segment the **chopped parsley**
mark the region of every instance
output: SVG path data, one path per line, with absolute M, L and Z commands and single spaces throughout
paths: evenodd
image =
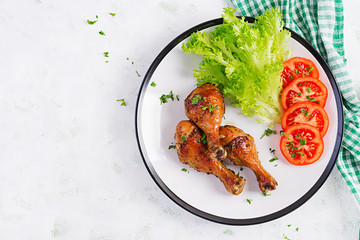
M 176 95 L 176 96 L 177 101 L 181 100 L 179 99 L 179 95 Z
M 306 145 L 307 144 L 307 140 L 303 138 L 299 138 L 300 146 Z
M 98 20 L 93 21 L 87 20 L 87 23 L 90 25 L 92 25 L 96 23 L 97 21 Z
M 263 196 L 269 196 L 272 195 L 265 192 L 262 192 Z
M 299 227 L 298 228 L 297 226 L 296 231 L 299 231 Z
M 172 145 L 174 144 L 170 145 L 169 145 L 168 149 L 170 150 L 171 149 L 176 149 L 176 145 Z
M 316 99 L 312 97 L 311 98 L 308 94 L 308 96 L 306 96 L 306 99 L 310 101 L 316 101 Z
M 109 13 L 110 15 L 114 17 L 116 14 L 117 13 Z
M 198 104 L 199 100 L 200 102 L 202 97 L 198 94 L 197 94 L 193 97 L 192 101 L 192 105 Z
M 291 227 L 291 224 L 288 224 L 287 227 Z
M 157 84 L 153 81 L 150 85 L 153 87 L 155 87 Z
M 269 128 L 267 128 L 264 132 L 264 134 L 259 138 L 261 139 L 265 136 L 270 136 L 272 134 L 277 134 L 276 130 L 273 130 Z
M 207 142 L 207 137 L 205 133 L 204 132 L 201 138 L 201 139 L 198 140 L 198 142 L 202 142 L 204 144 L 208 143 Z
M 187 136 L 182 136 L 182 142 L 188 141 L 189 140 L 185 137 Z
M 301 108 L 300 111 L 307 117 L 307 121 L 309 121 L 311 116 L 308 111 L 305 110 Z
M 290 142 L 286 144 L 286 149 L 290 149 L 291 145 L 295 145 L 294 144 L 293 142 Z
M 209 106 L 199 106 L 204 110 L 206 110 L 208 107 Z
M 277 160 L 278 160 L 278 158 L 275 154 L 275 149 L 273 149 L 269 148 L 271 154 L 272 153 L 273 154 L 273 158 L 269 160 L 269 162 L 273 162 Z
M 289 135 L 285 132 L 281 130 L 280 133 L 281 136 L 286 136 L 289 141 L 290 139 Z
M 182 168 L 181 171 L 189 173 L 189 172 L 186 168 Z
M 124 99 L 117 99 L 118 102 L 121 102 L 120 106 L 126 106 L 126 103 Z
M 173 102 L 174 100 L 173 92 L 171 90 L 169 94 L 162 94 L 162 96 L 160 98 L 161 104 L 164 103 L 168 102 L 168 99 L 171 99 Z
M 311 91 L 311 88 L 310 89 L 309 87 L 305 89 L 308 91 L 306 92 L 311 93 L 312 89 Z
M 138 77 L 142 77 L 141 76 L 137 70 L 136 69 L 136 73 Z
M 284 239 L 289 240 L 290 240 L 287 236 L 286 237 L 284 233 L 283 235 Z
M 211 114 L 214 110 L 215 109 L 219 110 L 218 109 L 218 105 L 215 106 L 215 107 L 209 102 L 208 101 L 209 105 L 209 111 Z
M 246 200 L 250 205 L 253 200 L 251 199 L 250 199 L 246 199 Z
M 105 34 L 102 30 L 98 32 L 100 33 L 98 34 L 102 35 L 106 35 Z
M 109 54 L 108 56 L 109 52 L 104 52 L 104 57 L 109 57 Z

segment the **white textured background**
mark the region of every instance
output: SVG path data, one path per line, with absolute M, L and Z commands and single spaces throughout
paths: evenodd
M 335 168 L 321 189 L 299 209 L 279 219 L 256 226 L 227 226 L 206 221 L 187 212 L 168 199 L 152 180 L 141 159 L 136 142 L 134 128 L 134 117 L 136 97 L 142 78 L 150 64 L 166 44 L 181 33 L 194 25 L 220 16 L 227 2 L 220 0 L 146 1 L 104 0 L 80 1 L 62 0 L 48 0 L 10 1 L 0 0 L 0 203 L 0 239 L 88 239 L 92 240 L 137 239 L 282 239 L 286 236 L 291 239 L 343 239 L 350 240 L 359 238 L 360 214 L 359 207 L 338 172 Z M 357 0 L 345 0 L 345 43 L 348 69 L 354 80 L 354 84 L 360 96 L 360 83 L 358 76 L 360 57 L 360 23 L 357 18 L 360 4 Z M 94 20 L 98 14 L 98 22 L 91 26 L 86 23 L 87 19 Z M 122 106 L 115 100 L 125 98 L 127 106 Z M 105 58 L 103 52 L 109 51 L 109 58 Z M 107 35 L 102 36 L 97 33 L 101 30 Z M 115 17 L 110 16 L 109 12 L 117 13 Z

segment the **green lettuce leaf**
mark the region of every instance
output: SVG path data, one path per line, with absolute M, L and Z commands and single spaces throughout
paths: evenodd
M 208 83 L 215 84 L 230 101 L 232 105 L 239 107 L 244 115 L 250 118 L 254 117 L 258 122 L 267 123 L 271 125 L 279 122 L 283 111 L 280 102 L 280 93 L 282 89 L 282 81 L 280 77 L 283 67 L 283 62 L 290 56 L 290 51 L 287 44 L 291 35 L 289 31 L 283 28 L 282 16 L 279 8 L 265 11 L 262 16 L 258 16 L 253 24 L 246 22 L 244 17 L 240 18 L 236 17 L 235 12 L 237 10 L 230 8 L 224 8 L 223 19 L 223 24 L 215 27 L 214 31 L 195 32 L 190 36 L 189 41 L 183 44 L 182 49 L 186 52 L 202 55 L 203 59 L 194 75 L 197 79 L 197 85 Z

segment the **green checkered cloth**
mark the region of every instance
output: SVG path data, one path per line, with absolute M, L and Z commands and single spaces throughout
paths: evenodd
M 268 0 L 230 0 L 233 5 L 237 8 L 240 15 L 245 16 L 255 16 L 260 15 L 266 10 L 280 6 L 283 16 L 285 26 L 294 31 L 306 39 L 322 56 L 327 62 L 333 73 L 342 95 L 344 114 L 344 136 L 341 149 L 336 164 L 338 169 L 360 205 L 360 128 L 359 124 L 360 120 L 360 103 L 358 99 L 351 80 L 345 66 L 346 62 L 344 55 L 344 37 L 343 33 L 344 25 L 343 6 L 341 0 L 276 0 L 272 1 Z

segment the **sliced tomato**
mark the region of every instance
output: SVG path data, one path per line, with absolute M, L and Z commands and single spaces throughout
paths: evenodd
M 295 79 L 302 77 L 310 77 L 318 79 L 319 77 L 319 72 L 315 64 L 310 60 L 305 58 L 297 57 L 293 57 L 283 63 L 283 71 L 281 75 L 281 77 L 283 81 L 283 88 L 284 88 L 291 82 Z
M 297 125 L 290 127 L 284 131 L 283 135 L 280 141 L 280 148 L 282 153 L 286 160 L 292 164 L 297 165 L 306 165 L 311 164 L 318 160 L 321 156 L 323 152 L 324 148 L 324 143 L 319 131 L 314 127 L 309 125 L 303 124 L 305 125 Z
M 287 109 L 296 103 L 301 102 L 312 102 L 322 107 L 325 107 L 326 101 L 328 94 L 327 88 L 320 80 L 313 78 L 298 78 L 290 83 L 283 91 L 281 97 L 281 104 L 285 111 Z
M 329 125 L 329 121 L 328 116 L 326 112 L 323 108 L 316 104 L 311 102 L 301 102 L 292 106 L 286 110 L 281 119 L 281 125 L 284 130 L 288 129 L 289 127 L 301 124 L 305 124 L 313 126 L 319 130 L 322 137 L 326 134 Z

